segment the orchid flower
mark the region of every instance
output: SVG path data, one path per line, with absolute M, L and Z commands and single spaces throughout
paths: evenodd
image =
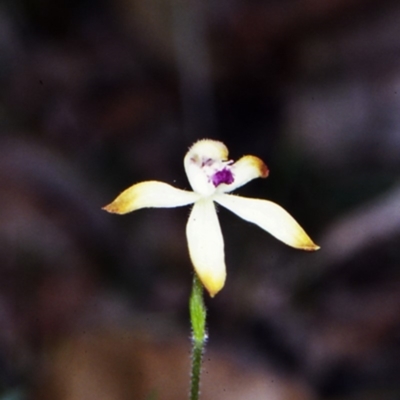
M 157 181 L 147 181 L 135 184 L 124 191 L 111 203 L 103 208 L 110 213 L 124 214 L 143 208 L 170 208 L 194 204 L 190 214 L 186 229 L 186 233 L 190 257 L 197 275 L 209 293 L 213 297 L 223 288 L 226 277 L 224 242 L 214 202 L 226 208 L 245 220 L 254 223 L 286 244 L 295 248 L 311 251 L 319 249 L 302 228 L 282 207 L 270 201 L 237 196 L 229 193 L 258 177 L 265 178 L 270 174 L 267 167 L 259 157 L 247 155 L 234 162 L 228 159 L 228 149 L 222 142 L 208 139 L 204 139 L 196 142 L 189 150 L 184 159 L 184 166 L 192 191 L 178 189 L 166 183 Z

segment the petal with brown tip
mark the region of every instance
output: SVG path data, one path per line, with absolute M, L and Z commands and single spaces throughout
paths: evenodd
M 166 183 L 155 181 L 146 181 L 134 185 L 123 191 L 112 203 L 102 208 L 111 213 L 124 214 L 143 208 L 170 208 L 182 206 L 194 203 L 199 197 L 199 195 L 195 193 L 178 189 Z

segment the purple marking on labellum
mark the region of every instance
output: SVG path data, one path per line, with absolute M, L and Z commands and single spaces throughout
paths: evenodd
M 234 179 L 232 172 L 228 169 L 224 168 L 223 170 L 219 171 L 216 172 L 212 177 L 212 182 L 215 187 L 216 187 L 223 183 L 228 184 L 229 184 L 233 183 Z

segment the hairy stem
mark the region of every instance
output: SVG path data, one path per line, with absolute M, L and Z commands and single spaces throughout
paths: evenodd
M 205 345 L 207 339 L 206 328 L 206 310 L 203 295 L 203 286 L 195 273 L 193 281 L 192 293 L 191 293 L 189 306 L 192 331 L 192 360 L 191 379 L 190 400 L 198 400 L 200 392 L 200 382 L 202 361 Z

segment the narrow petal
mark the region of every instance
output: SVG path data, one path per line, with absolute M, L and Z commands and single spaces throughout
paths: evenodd
M 213 201 L 209 199 L 201 199 L 195 203 L 191 212 L 186 229 L 189 250 L 190 256 L 196 272 L 207 290 L 212 297 L 220 291 L 224 285 L 226 277 L 226 270 L 224 256 L 224 246 L 223 237 Z
M 247 155 L 242 157 L 235 163 L 230 167 L 234 179 L 231 184 L 221 184 L 219 187 L 220 191 L 225 192 L 230 192 L 244 185 L 250 181 L 256 178 L 265 178 L 269 175 L 269 171 L 265 163 L 259 158 L 251 155 Z
M 195 193 L 178 189 L 166 183 L 155 181 L 146 181 L 134 185 L 123 191 L 112 203 L 102 208 L 111 213 L 124 214 L 143 208 L 155 207 L 160 208 L 169 208 L 187 205 L 195 202 L 199 197 L 199 195 Z
M 253 223 L 259 226 L 286 244 L 295 248 L 312 251 L 313 250 L 318 250 L 319 248 L 310 238 L 303 229 L 294 219 L 291 215 L 280 206 L 270 201 L 264 200 L 241 197 L 234 195 L 221 194 L 213 197 L 215 201 L 245 220 Z

